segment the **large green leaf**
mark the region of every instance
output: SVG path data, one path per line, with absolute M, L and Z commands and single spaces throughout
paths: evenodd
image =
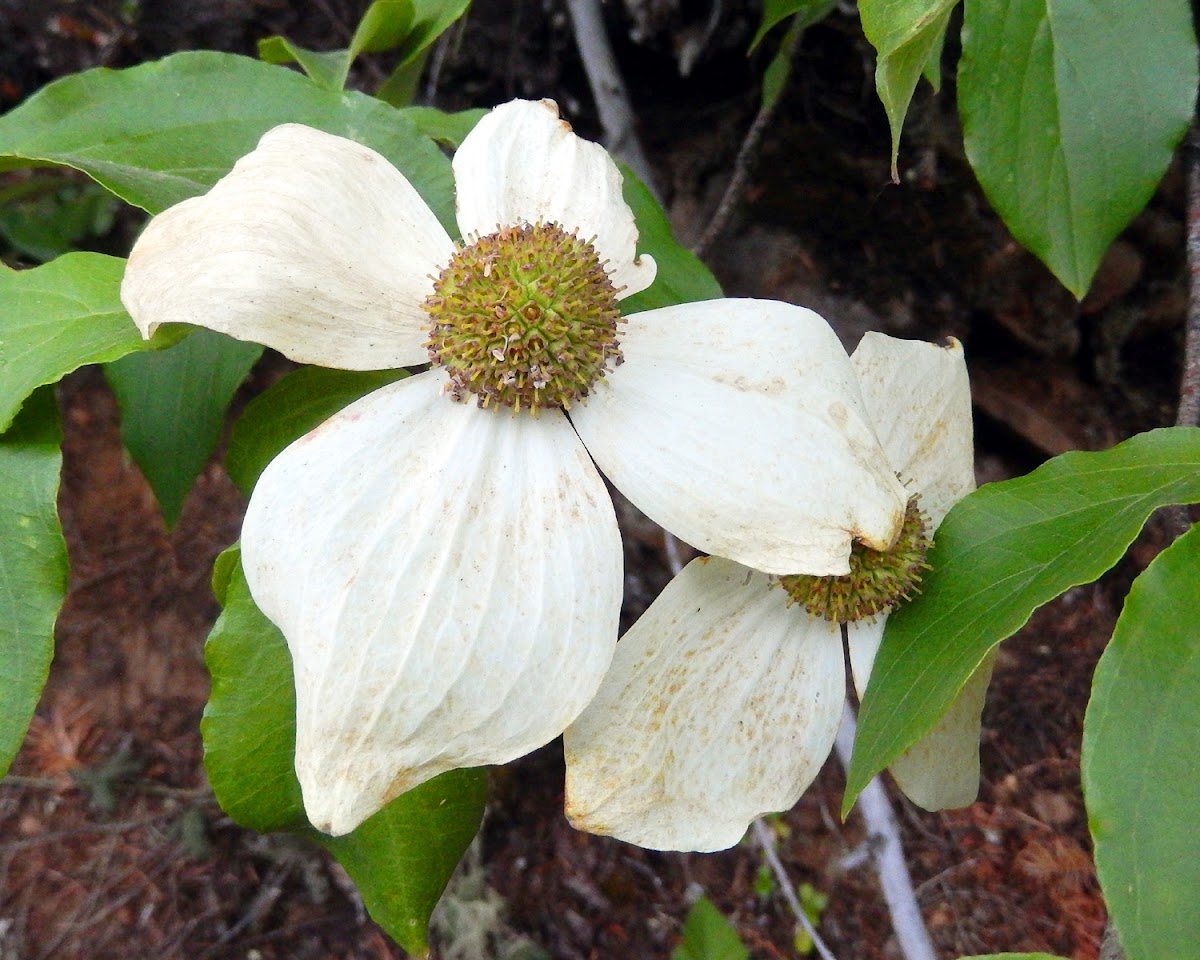
M 1152 3 L 1132 3 L 1127 0 L 972 0 L 966 4 L 958 82 L 966 152 L 989 199 L 1017 240 L 1041 258 L 1069 290 L 1082 297 L 1109 243 L 1148 200 L 1191 120 L 1197 89 L 1197 50 L 1188 0 L 1156 0 Z
M 403 370 L 356 372 L 314 367 L 305 367 L 293 372 L 251 401 L 234 426 L 225 458 L 225 466 L 230 476 L 243 492 L 249 496 L 260 473 L 273 458 L 295 439 L 312 429 L 354 400 L 407 375 Z
M 645 186 L 629 169 L 622 166 L 624 181 L 624 199 L 633 211 L 639 233 L 637 248 L 639 254 L 648 253 L 654 258 L 657 268 L 656 279 L 649 288 L 622 301 L 621 310 L 625 315 L 684 302 L 721 298 L 721 287 L 706 266 L 690 251 L 678 244 L 663 210 Z
M 125 260 L 92 253 L 72 253 L 30 270 L 0 270 L 0 432 L 8 428 L 23 402 L 37 387 L 55 382 L 82 365 L 111 361 L 135 351 L 158 348 L 175 342 L 188 331 L 181 328 L 166 331 L 145 342 L 120 303 L 119 290 Z
M 51 162 L 82 170 L 122 198 L 153 213 L 206 190 L 231 168 L 236 160 L 252 150 L 263 133 L 282 122 L 299 122 L 353 139 L 379 151 L 406 175 L 453 234 L 452 177 L 448 161 L 433 142 L 420 134 L 395 108 L 359 93 L 327 90 L 289 69 L 240 56 L 210 52 L 185 52 L 125 70 L 97 69 L 66 77 L 49 85 L 0 120 L 0 170 Z
M 1162 552 L 1134 582 L 1110 642 L 1097 667 L 1084 727 L 1082 774 L 1097 867 L 1107 904 L 1128 960 L 1154 960 L 1195 955 L 1200 938 L 1200 913 L 1195 906 L 1200 884 L 1200 832 L 1195 819 L 1200 807 L 1200 773 L 1197 766 L 1200 725 L 1200 525 Z
M 938 64 L 949 19 L 959 0 L 859 0 L 859 11 L 865 35 L 877 50 L 876 88 L 888 116 L 892 141 L 892 179 L 897 181 L 897 156 L 904 119 L 917 84 L 922 75 L 939 77 Z
M 1056 457 L 1026 476 L 985 486 L 956 504 L 939 529 L 920 596 L 890 616 L 863 702 L 843 806 L 847 812 L 866 783 L 932 728 L 991 648 L 1020 628 L 1036 608 L 1078 584 L 1092 581 L 1116 563 L 1154 509 L 1170 504 L 1200 502 L 1200 427 L 1151 430 L 1103 452 L 1073 452 Z
M 166 351 L 130 355 L 106 366 L 106 375 L 121 405 L 123 441 L 157 495 L 167 525 L 174 525 L 186 496 L 219 441 L 231 398 L 263 351 L 260 345 L 239 341 L 213 331 L 200 330 Z
M 59 422 L 52 391 L 45 389 L 32 396 L 11 427 L 0 438 L 0 777 L 6 772 L 19 748 L 47 678 L 54 647 L 53 626 L 65 595 L 67 568 L 65 545 L 59 524 L 56 505 L 61 465 Z
M 205 747 L 205 767 L 221 807 L 241 824 L 258 830 L 289 829 L 327 848 L 354 879 L 373 918 L 410 953 L 424 954 L 428 919 L 456 865 L 479 828 L 485 803 L 486 779 L 483 770 L 453 770 L 401 796 L 346 837 L 330 838 L 312 829 L 304 820 L 300 791 L 292 765 L 295 736 L 295 701 L 291 662 L 284 638 L 252 602 L 240 564 L 231 567 L 227 558 L 217 592 L 223 595 L 225 607 L 206 644 L 206 658 L 212 677 L 212 691 L 201 726 Z

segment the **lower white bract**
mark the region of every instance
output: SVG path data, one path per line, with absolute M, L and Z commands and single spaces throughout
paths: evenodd
M 577 827 L 656 849 L 712 851 L 737 844 L 750 822 L 763 814 L 790 808 L 814 779 L 832 748 L 846 692 L 840 627 L 792 605 L 774 578 L 731 560 L 713 557 L 695 560 L 680 573 L 620 641 L 611 669 L 593 702 L 565 733 L 568 816 Z M 893 470 L 908 480 L 933 528 L 974 485 L 970 392 L 961 347 L 954 341 L 947 348 L 868 333 L 852 357 L 868 410 Z M 903 789 L 919 804 L 930 809 L 969 804 L 977 792 L 980 715 L 991 663 L 983 665 L 936 728 L 890 768 Z M 853 675 L 860 694 L 864 691 L 887 619 L 848 624 Z
M 243 560 L 252 595 L 286 637 L 293 659 L 298 706 L 296 766 L 309 818 L 323 832 L 345 834 L 394 797 L 447 769 L 506 762 L 555 738 L 590 702 L 613 656 L 622 589 L 620 536 L 599 469 L 653 519 L 703 549 L 770 572 L 844 573 L 852 537 L 885 547 L 897 533 L 905 498 L 871 431 L 850 360 L 825 322 L 809 310 L 774 302 L 719 300 L 624 316 L 617 329 L 622 355 L 569 411 L 550 406 L 535 417 L 455 402 L 447 393 L 448 375 L 439 365 L 368 395 L 290 446 L 265 469 L 251 497 L 242 536 Z M 272 129 L 207 195 L 184 202 L 154 219 L 132 250 L 121 298 L 145 336 L 162 323 L 192 323 L 266 344 L 299 361 L 363 370 L 425 363 L 429 320 L 422 307 L 457 246 L 402 174 L 370 148 L 301 125 Z M 636 255 L 637 232 L 617 167 L 602 149 L 575 136 L 550 102 L 513 101 L 483 118 L 454 156 L 459 234 L 468 243 L 508 226 L 551 224 L 590 242 L 621 299 L 647 287 L 655 277 L 654 261 Z

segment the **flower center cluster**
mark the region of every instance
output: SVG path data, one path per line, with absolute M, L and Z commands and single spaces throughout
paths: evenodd
M 811 615 L 835 622 L 870 620 L 880 614 L 887 613 L 919 591 L 918 585 L 925 570 L 930 568 L 925 558 L 932 543 L 927 523 L 918 506 L 919 497 L 915 496 L 908 501 L 903 525 L 895 543 L 886 551 L 875 550 L 856 542 L 852 545 L 849 574 L 837 576 L 790 575 L 780 577 L 779 582 L 788 595 L 788 606 L 799 602 Z
M 552 223 L 506 227 L 473 242 L 457 252 L 442 271 L 423 307 L 432 320 L 427 347 L 431 361 L 449 371 L 451 396 L 462 402 L 472 393 L 481 407 L 504 405 L 516 411 L 566 407 L 587 396 L 592 386 L 604 376 L 608 361 L 622 362 L 616 333 L 620 319 L 615 289 L 592 244 Z

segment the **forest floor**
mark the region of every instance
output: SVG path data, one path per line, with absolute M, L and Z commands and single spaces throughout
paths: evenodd
M 318 850 L 241 829 L 222 814 L 206 787 L 198 725 L 209 687 L 201 648 L 218 609 L 208 585 L 213 557 L 236 538 L 244 503 L 216 459 L 203 474 L 174 530 L 165 530 L 150 490 L 121 447 L 117 407 L 99 371 L 87 369 L 65 380 L 59 391 L 66 440 L 60 508 L 73 568 L 51 678 L 22 751 L 0 789 L 0 958 L 137 958 L 393 958 L 404 953 L 368 919 L 341 869 Z M 1173 422 L 1185 297 L 1183 178 L 1176 164 L 1147 208 L 1113 247 L 1089 296 L 1080 305 L 1011 239 L 979 191 L 963 155 L 954 109 L 952 69 L 942 94 L 919 93 L 904 137 L 899 185 L 889 182 L 887 124 L 872 90 L 873 61 L 854 16 L 839 11 L 807 33 L 796 54 L 793 75 L 733 220 L 705 256 L 729 294 L 789 299 L 821 311 L 852 347 L 864 330 L 965 343 L 973 383 L 980 483 L 1015 476 L 1068 449 L 1101 449 L 1140 430 Z M 1080 740 L 1091 675 L 1131 581 L 1166 541 L 1152 524 L 1114 571 L 1044 607 L 1001 649 L 984 716 L 980 799 L 967 809 L 928 815 L 891 790 L 920 906 L 941 957 L 1004 951 L 1039 951 L 1094 960 L 1104 923 L 1080 790 Z M 735 924 L 755 960 L 797 957 L 794 920 L 751 842 L 717 855 L 664 854 L 577 832 L 563 819 L 561 745 L 556 743 L 494 774 L 486 822 L 434 925 L 435 956 L 446 958 L 667 958 L 691 901 L 703 890 Z M 733 3 L 686 77 L 679 62 L 697 28 L 668 3 L 608 5 L 609 24 L 660 190 L 680 239 L 693 243 L 712 215 L 755 111 L 764 55 L 745 57 L 755 13 Z M 120 67 L 193 47 L 253 53 L 255 39 L 278 32 L 315 48 L 343 45 L 363 4 L 352 0 L 163 0 L 0 1 L 0 108 L 7 109 L 58 76 L 97 65 Z M 515 96 L 554 97 L 582 135 L 601 136 L 565 11 L 556 3 L 480 0 L 439 51 L 426 98 L 445 109 L 492 105 Z M 884 960 L 898 955 L 856 812 L 839 822 L 842 771 L 834 758 L 795 808 L 771 821 L 792 883 L 828 897 L 818 927 L 839 960 Z M 626 622 L 639 614 L 671 575 L 660 530 L 626 507 Z M 368 87 L 383 72 L 370 60 L 354 76 Z

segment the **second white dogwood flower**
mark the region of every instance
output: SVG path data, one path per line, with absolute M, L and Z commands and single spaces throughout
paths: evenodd
M 974 487 L 970 391 L 962 351 L 956 341 L 947 348 L 868 333 L 852 357 L 866 403 L 893 469 L 908 481 L 914 496 L 900 540 L 885 552 L 856 548 L 855 574 L 846 577 L 772 576 L 720 557 L 697 559 L 682 570 L 619 643 L 613 665 L 595 700 L 565 733 L 568 816 L 577 827 L 656 849 L 711 851 L 737 844 L 750 822 L 765 813 L 789 809 L 816 776 L 832 748 L 847 688 L 839 620 L 847 622 L 853 677 L 860 694 L 865 690 L 889 611 L 917 586 L 929 537 L 953 504 Z M 971 803 L 977 790 L 980 713 L 990 673 L 990 662 L 976 674 L 932 733 L 890 767 L 900 786 L 920 805 L 932 809 Z
M 293 658 L 297 698 L 296 767 L 308 816 L 321 831 L 344 834 L 397 795 L 450 768 L 507 762 L 555 738 L 591 700 L 612 658 L 622 591 L 622 550 L 613 508 L 597 467 L 650 517 L 698 547 L 772 572 L 844 573 L 853 537 L 886 547 L 897 534 L 905 495 L 879 454 L 848 358 L 823 319 L 796 306 L 752 300 L 693 303 L 622 317 L 618 302 L 652 283 L 656 265 L 636 252 L 637 233 L 618 169 L 601 147 L 574 136 L 551 102 L 514 101 L 488 114 L 453 158 L 461 245 L 454 242 L 407 180 L 379 154 L 354 142 L 294 124 L 274 129 L 205 196 L 184 202 L 152 221 L 132 252 L 121 297 L 147 337 L 159 324 L 185 321 L 272 346 L 295 360 L 355 370 L 431 363 L 430 369 L 365 396 L 287 448 L 265 469 L 252 495 L 242 533 L 243 562 L 254 600 L 285 635 Z

